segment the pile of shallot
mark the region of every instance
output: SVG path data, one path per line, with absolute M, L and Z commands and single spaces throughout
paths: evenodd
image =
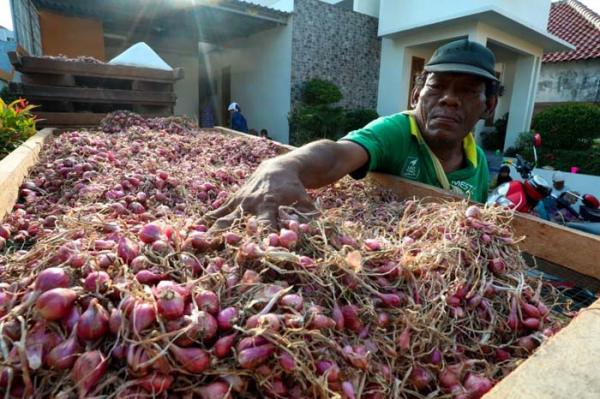
M 100 129 L 106 133 L 117 133 L 134 126 L 152 130 L 163 130 L 169 133 L 175 134 L 190 133 L 198 129 L 197 123 L 191 119 L 183 116 L 155 117 L 146 118 L 136 113 L 125 110 L 119 110 L 108 114 L 100 123 Z
M 322 212 L 309 220 L 289 208 L 282 208 L 277 232 L 259 224 L 252 215 L 244 215 L 226 231 L 211 233 L 203 214 L 222 205 L 264 159 L 278 155 L 282 150 L 268 140 L 234 138 L 208 131 L 173 131 L 125 122 L 126 128 L 113 133 L 78 131 L 60 135 L 48 142 L 38 163 L 20 190 L 19 203 L 0 226 L 0 393 L 6 397 L 217 398 L 480 398 L 570 319 L 557 304 L 560 296 L 543 282 L 530 279 L 510 227 L 510 214 L 496 207 L 486 208 L 455 202 L 397 201 L 391 194 L 364 183 L 347 180 L 311 193 Z
M 104 64 L 106 63 L 94 57 L 90 56 L 82 56 L 70 57 L 60 54 L 56 56 L 46 55 L 39 57 L 41 58 L 62 61 L 78 63 L 95 64 Z

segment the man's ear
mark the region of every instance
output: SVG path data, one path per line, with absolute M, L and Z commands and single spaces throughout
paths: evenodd
M 486 98 L 486 107 L 480 119 L 484 119 L 484 120 L 489 118 L 493 115 L 498 102 L 498 96 L 493 95 L 495 96 L 490 96 Z
M 415 87 L 412 92 L 411 94 L 410 103 L 411 109 L 415 109 L 420 95 L 420 91 L 419 89 Z

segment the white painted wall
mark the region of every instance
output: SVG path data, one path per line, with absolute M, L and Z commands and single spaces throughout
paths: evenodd
M 223 67 L 231 66 L 231 100 L 239 103 L 248 122 L 248 127 L 259 131 L 263 128 L 267 129 L 271 137 L 280 142 L 287 143 L 289 136 L 288 116 L 291 104 L 291 82 L 292 20 L 285 26 L 271 29 L 234 42 L 229 48 L 209 53 L 209 64 L 219 83 L 217 94 L 221 96 L 221 83 L 220 74 Z M 221 104 L 220 100 L 216 103 Z
M 176 82 L 174 86 L 174 90 L 177 97 L 175 108 L 175 115 L 184 115 L 198 120 L 199 110 L 199 67 L 198 58 L 194 56 L 177 54 L 164 51 L 159 54 L 172 68 L 181 67 L 184 69 L 184 78 Z
M 405 30 L 417 26 L 427 25 L 433 22 L 450 19 L 460 16 L 467 15 L 492 8 L 510 15 L 518 16 L 521 21 L 539 30 L 545 31 L 548 19 L 550 6 L 550 0 L 440 0 L 381 0 L 380 9 L 380 35 Z

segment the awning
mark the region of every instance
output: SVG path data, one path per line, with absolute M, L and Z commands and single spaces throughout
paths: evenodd
M 108 37 L 125 36 L 129 42 L 140 41 L 152 42 L 154 40 L 188 40 L 221 44 L 236 38 L 243 37 L 277 26 L 287 24 L 289 13 L 263 6 L 238 0 L 77 0 L 32 0 L 38 9 L 53 11 L 66 15 L 99 19 L 103 22 L 104 30 Z
M 519 18 L 513 15 L 508 15 L 506 11 L 493 6 L 483 6 L 475 12 L 470 12 L 463 15 L 457 15 L 452 18 L 443 18 L 438 21 L 432 21 L 431 23 L 412 26 L 407 27 L 403 29 L 390 32 L 379 31 L 379 37 L 397 38 L 405 37 L 410 34 L 424 32 L 433 28 L 437 28 L 447 26 L 453 26 L 459 23 L 466 22 L 482 22 L 500 30 L 524 39 L 544 49 L 544 52 L 572 50 L 574 46 L 556 36 L 549 33 L 547 31 L 538 29 L 524 22 Z

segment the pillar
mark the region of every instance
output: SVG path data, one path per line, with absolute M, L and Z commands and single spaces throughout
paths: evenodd
M 535 98 L 537 83 L 539 77 L 540 61 L 540 57 L 532 55 L 518 55 L 515 65 L 515 73 L 510 101 L 509 114 L 505 144 L 505 149 L 514 145 L 520 133 L 529 131 Z
M 380 69 L 378 92 L 377 112 L 381 115 L 388 115 L 403 111 L 408 108 L 408 97 L 410 69 L 410 58 L 406 47 L 396 42 L 394 39 L 382 38 Z

